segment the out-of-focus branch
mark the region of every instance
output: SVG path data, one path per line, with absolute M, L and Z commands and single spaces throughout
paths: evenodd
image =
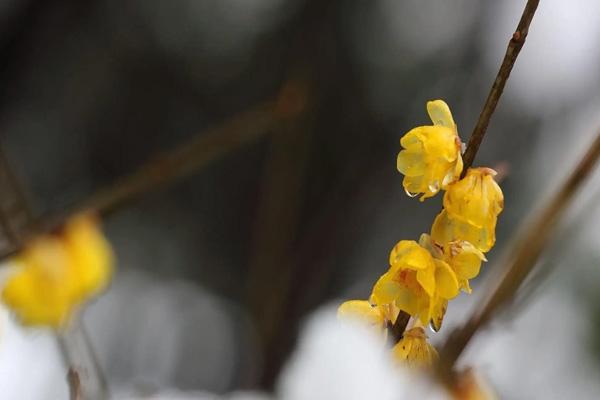
M 463 326 L 453 332 L 444 345 L 440 353 L 441 358 L 440 367 L 444 378 L 451 377 L 453 366 L 476 332 L 492 319 L 501 309 L 509 303 L 525 279 L 535 266 L 539 256 L 547 243 L 560 218 L 581 185 L 593 170 L 600 157 L 600 131 L 587 152 L 565 182 L 541 211 L 521 228 L 511 247 L 504 256 L 506 264 L 500 279 L 496 276 L 490 277 L 490 282 L 494 284 L 489 291 L 490 295 Z
M 519 22 L 517 28 L 509 42 L 504 58 L 478 120 L 469 140 L 467 147 L 463 156 L 464 167 L 462 173 L 463 178 L 468 169 L 472 164 L 488 127 L 491 117 L 495 110 L 511 72 L 515 62 L 524 44 L 532 20 L 540 0 L 528 0 Z M 396 338 L 401 338 L 404 331 L 410 319 L 409 315 L 401 310 L 395 324 L 390 327 L 390 333 Z
M 540 0 L 528 0 L 515 32 L 510 40 L 503 60 L 478 120 L 469 140 L 463 158 L 464 165 L 463 176 L 472 164 L 488 127 L 491 117 L 495 110 L 516 60 L 526 40 L 531 22 L 538 6 Z
M 224 123 L 202 132 L 169 152 L 150 161 L 131 174 L 119 179 L 113 184 L 101 190 L 81 203 L 60 214 L 43 218 L 36 224 L 36 228 L 24 233 L 22 240 L 0 253 L 0 260 L 14 254 L 30 238 L 44 231 L 50 231 L 60 226 L 68 216 L 81 211 L 92 211 L 104 216 L 109 214 L 146 193 L 163 187 L 185 177 L 242 146 L 268 134 L 282 121 L 296 118 L 304 110 L 306 100 L 300 92 L 301 83 L 292 81 L 286 83 L 275 100 L 265 102 L 231 118 Z
M 69 386 L 70 400 L 82 400 L 81 382 L 80 380 L 79 373 L 73 368 L 69 368 L 67 375 L 67 379 Z

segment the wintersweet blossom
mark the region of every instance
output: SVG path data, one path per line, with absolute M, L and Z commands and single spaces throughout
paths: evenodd
M 427 102 L 427 111 L 434 125 L 420 126 L 412 129 L 401 138 L 400 142 L 403 149 L 399 153 L 397 159 L 397 170 L 405 175 L 403 182 L 404 189 L 411 197 L 422 193 L 421 201 L 438 193 L 439 189 L 445 189 L 451 183 L 459 179 L 463 166 L 461 154 L 461 142 L 457 132 L 457 128 L 447 104 L 442 99 Z
M 423 324 L 428 323 L 434 310 L 438 307 L 439 303 L 455 297 L 459 290 L 459 284 L 456 275 L 450 266 L 443 260 L 434 258 L 429 251 L 416 242 L 404 240 L 399 242 L 392 250 L 390 254 L 390 268 L 377 282 L 373 289 L 373 298 L 377 300 L 377 305 L 392 304 L 400 310 L 420 319 Z
M 19 253 L 13 259 L 16 269 L 8 279 L 2 293 L 2 300 L 16 315 L 22 324 L 32 326 L 47 326 L 59 328 L 65 325 L 75 310 L 91 297 L 103 290 L 109 283 L 112 272 L 113 254 L 110 246 L 98 227 L 97 221 L 91 215 L 80 215 L 69 220 L 60 233 L 44 235 L 33 240 Z
M 484 254 L 469 242 L 463 241 L 448 242 L 443 249 L 443 255 L 444 259 L 451 267 L 455 273 L 459 283 L 459 287 L 467 293 L 471 293 L 471 289 L 469 284 L 469 280 L 474 278 L 479 274 L 482 262 L 487 260 Z
M 402 339 L 393 347 L 392 352 L 395 358 L 409 367 L 428 368 L 439 358 L 437 351 L 428 341 L 423 327 L 417 326 L 404 332 Z
M 469 279 L 476 277 L 479 273 L 481 267 L 481 263 L 486 260 L 484 254 L 468 242 L 463 241 L 451 242 L 442 247 L 434 242 L 428 234 L 422 234 L 419 240 L 419 244 L 424 248 L 428 250 L 432 257 L 442 260 L 449 265 L 456 276 L 458 282 L 459 288 L 468 293 L 472 293 L 469 284 Z M 440 330 L 447 307 L 448 300 L 438 295 L 431 299 L 430 317 L 431 317 L 430 323 L 435 332 Z
M 489 168 L 470 168 L 463 179 L 449 186 L 444 196 L 444 209 L 436 218 L 432 228 L 431 235 L 434 241 L 443 246 L 450 242 L 459 241 L 466 241 L 470 243 L 477 249 L 483 252 L 489 251 L 495 243 L 495 231 L 498 215 L 502 212 L 504 200 L 502 191 L 494 179 L 496 172 Z

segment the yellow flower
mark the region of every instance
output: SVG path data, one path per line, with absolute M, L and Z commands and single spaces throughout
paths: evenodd
M 97 227 L 95 219 L 88 215 L 73 217 L 59 234 L 41 236 L 27 245 L 13 260 L 17 268 L 13 275 L 9 277 L 2 292 L 2 300 L 17 316 L 24 325 L 62 327 L 68 322 L 71 315 L 87 300 L 104 289 L 108 285 L 112 272 L 113 256 L 111 247 Z
M 470 243 L 477 249 L 483 252 L 489 251 L 495 243 L 495 230 L 498 216 L 503 208 L 503 195 L 500 188 L 493 178 L 496 173 L 490 168 L 470 168 L 465 178 L 449 186 L 444 196 L 444 208 L 436 218 L 433 225 L 431 235 L 434 241 L 443 246 L 450 242 L 459 241 L 466 241 Z
M 392 351 L 394 358 L 402 362 L 409 367 L 422 367 L 427 368 L 437 361 L 439 357 L 437 352 L 433 346 L 427 341 L 427 337 L 423 328 L 421 327 L 416 327 L 406 331 L 404 334 L 402 339 L 393 347 Z
M 373 289 L 373 297 L 379 305 L 392 304 L 400 310 L 420 319 L 423 324 L 427 324 L 436 305 L 437 299 L 450 299 L 456 296 L 459 290 L 458 281 L 454 272 L 448 264 L 442 260 L 433 258 L 429 251 L 421 246 L 417 242 L 404 240 L 399 242 L 393 249 L 390 255 L 390 269 L 378 280 Z
M 338 320 L 354 321 L 363 324 L 377 333 L 383 333 L 386 325 L 386 319 L 380 308 L 371 304 L 369 301 L 363 300 L 349 300 L 340 305 L 337 312 Z
M 451 242 L 442 247 L 433 242 L 428 234 L 422 234 L 419 241 L 420 246 L 424 248 L 436 259 L 442 260 L 451 268 L 455 275 L 460 289 L 468 293 L 472 293 L 468 280 L 473 278 L 478 275 L 482 261 L 486 261 L 484 254 L 478 250 L 468 242 Z M 448 299 L 436 294 L 430 301 L 430 310 L 431 326 L 436 331 L 440 330 L 447 307 Z
M 445 245 L 443 251 L 445 261 L 451 266 L 457 277 L 461 289 L 468 293 L 471 293 L 471 289 L 469 284 L 469 280 L 475 278 L 479 273 L 483 261 L 487 261 L 484 254 L 469 242 L 463 241 L 457 241 L 453 242 L 450 242 Z
M 412 197 L 422 193 L 420 200 L 434 196 L 440 189 L 444 189 L 459 178 L 463 168 L 461 153 L 461 142 L 448 105 L 441 99 L 427 102 L 427 111 L 434 125 L 422 126 L 412 129 L 402 137 L 400 141 L 402 148 L 397 158 L 397 170 L 405 175 L 403 182 L 404 190 Z

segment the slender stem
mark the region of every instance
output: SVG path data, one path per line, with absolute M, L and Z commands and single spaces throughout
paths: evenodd
M 67 381 L 68 381 L 72 398 L 91 399 L 96 399 L 100 400 L 109 398 L 109 393 L 108 384 L 101 367 L 93 346 L 83 324 L 82 320 L 75 318 L 72 322 L 70 326 L 61 331 L 56 332 L 57 341 L 65 364 L 68 368 Z
M 408 324 L 411 316 L 407 313 L 403 311 L 400 311 L 397 317 L 395 323 L 388 327 L 393 339 L 395 343 L 399 342 L 402 338 Z
M 445 377 L 450 376 L 452 368 L 461 354 L 477 331 L 493 318 L 510 301 L 525 279 L 535 266 L 539 256 L 546 245 L 557 223 L 581 185 L 593 170 L 600 157 L 600 131 L 582 159 L 559 190 L 555 193 L 548 204 L 533 218 L 531 223 L 527 223 L 519 230 L 520 234 L 516 236 L 514 244 L 505 255 L 506 265 L 501 278 L 495 277 L 490 277 L 490 281 L 494 284 L 489 296 L 464 325 L 451 334 L 441 351 L 441 367 Z
M 503 60 L 478 120 L 472 133 L 465 152 L 463 156 L 464 167 L 463 172 L 463 176 L 472 164 L 488 127 L 489 123 L 498 103 L 516 60 L 526 40 L 531 22 L 539 3 L 539 0 L 528 0 L 515 32 L 510 40 Z
M 3 250 L 0 254 L 0 261 L 16 253 L 27 240 L 41 233 L 50 231 L 61 226 L 69 216 L 79 212 L 91 210 L 105 216 L 148 192 L 158 189 L 185 177 L 238 148 L 270 133 L 281 121 L 295 118 L 303 112 L 306 105 L 306 95 L 303 82 L 291 80 L 285 83 L 276 100 L 265 102 L 231 118 L 224 123 L 196 135 L 189 141 L 143 165 L 133 173 L 118 180 L 107 188 L 102 189 L 81 203 L 76 205 L 65 212 L 40 219 L 34 228 L 24 232 L 24 237 L 18 244 Z
M 152 190 L 156 189 L 182 178 L 245 144 L 267 134 L 274 125 L 276 118 L 274 118 L 274 104 L 269 102 L 261 105 L 232 118 L 224 124 L 200 133 L 171 151 L 148 162 L 132 174 L 118 180 L 112 185 L 97 193 L 77 208 L 94 210 L 102 215 L 108 214 L 125 204 Z

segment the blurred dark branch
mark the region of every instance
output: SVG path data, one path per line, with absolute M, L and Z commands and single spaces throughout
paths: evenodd
M 0 259 L 6 258 L 19 250 L 25 241 L 40 233 L 58 228 L 70 215 L 83 211 L 90 211 L 106 216 L 148 192 L 158 189 L 185 177 L 242 146 L 270 133 L 275 126 L 282 121 L 295 118 L 303 109 L 305 100 L 295 89 L 298 85 L 286 85 L 275 100 L 265 102 L 231 118 L 224 123 L 202 132 L 190 140 L 167 153 L 150 161 L 131 174 L 120 179 L 108 187 L 99 191 L 88 199 L 59 215 L 44 217 L 39 220 L 35 229 L 29 229 L 18 243 L 7 248 L 0 255 Z
M 261 385 L 269 387 L 278 375 L 281 361 L 280 335 L 289 335 L 289 327 L 282 324 L 287 308 L 289 295 L 291 291 L 294 266 L 294 260 L 290 257 L 297 234 L 304 197 L 304 186 L 312 126 L 311 114 L 305 113 L 302 118 L 281 124 L 271 137 L 269 153 L 264 168 L 264 175 L 253 238 L 253 246 L 249 261 L 247 286 L 248 304 L 256 322 L 264 350 L 265 362 Z
M 538 6 L 540 0 L 528 0 L 515 32 L 509 42 L 504 58 L 475 127 L 468 142 L 463 158 L 464 163 L 463 176 L 465 175 L 467 170 L 473 163 L 474 159 L 488 127 L 489 123 L 498 103 L 516 60 L 525 42 L 529 29 L 530 24 Z
M 491 276 L 489 282 L 493 285 L 489 291 L 490 295 L 473 314 L 467 322 L 451 334 L 441 350 L 440 372 L 445 379 L 451 378 L 453 367 L 461 354 L 477 331 L 490 321 L 504 307 L 514 298 L 515 294 L 525 279 L 536 265 L 537 261 L 559 220 L 581 185 L 593 170 L 600 156 L 600 131 L 587 152 L 565 182 L 541 211 L 521 227 L 511 247 L 505 254 L 506 266 L 502 271 L 503 277 Z
M 190 141 L 184 143 L 167 153 L 155 158 L 141 167 L 133 173 L 118 180 L 111 186 L 99 192 L 77 208 L 93 210 L 104 216 L 112 212 L 148 192 L 167 185 L 185 177 L 246 144 L 268 134 L 278 119 L 276 102 L 266 102 L 231 118 L 223 124 L 219 125 L 195 135 Z
M 464 167 L 462 173 L 463 178 L 468 169 L 472 164 L 488 127 L 491 117 L 495 110 L 516 60 L 525 42 L 532 19 L 539 3 L 539 0 L 528 0 L 516 30 L 509 42 L 504 58 L 475 127 L 472 133 L 463 157 Z M 398 337 L 398 332 L 404 332 L 409 320 L 408 315 L 401 310 L 395 324 L 391 327 L 390 332 L 394 337 Z

